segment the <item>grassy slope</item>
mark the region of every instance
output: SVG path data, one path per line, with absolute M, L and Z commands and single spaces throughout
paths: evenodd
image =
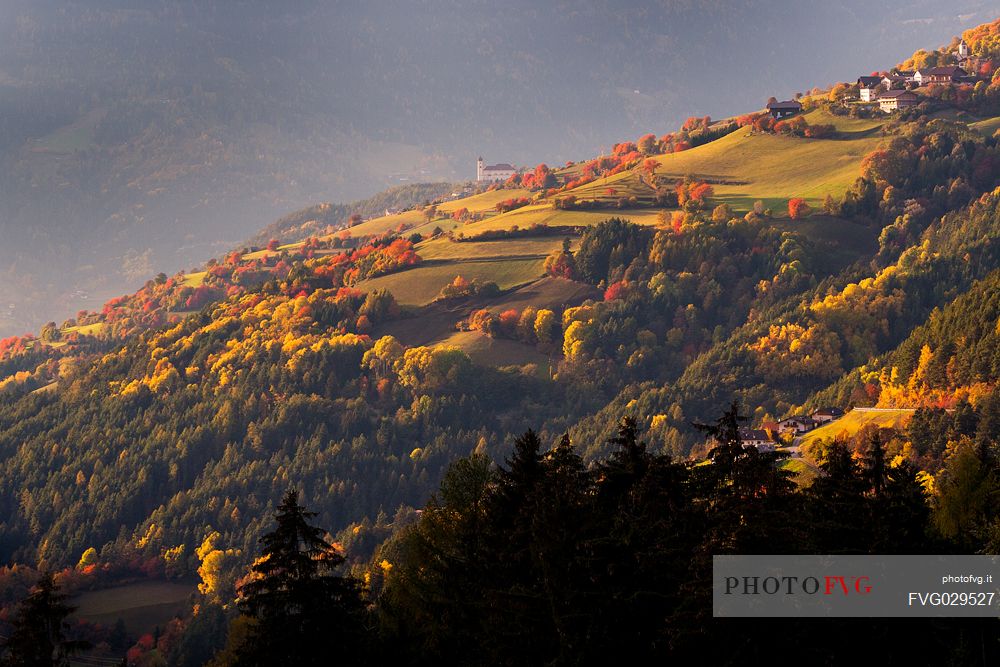
M 486 230 L 509 229 L 515 226 L 522 229 L 535 225 L 560 226 L 592 226 L 611 217 L 625 218 L 637 224 L 651 225 L 656 223 L 658 211 L 654 209 L 608 209 L 588 211 L 567 211 L 555 209 L 547 203 L 523 207 L 513 211 L 464 226 L 463 231 L 468 235 L 475 234 Z
M 540 377 L 549 377 L 552 361 L 534 347 L 513 340 L 493 339 L 478 331 L 456 331 L 436 343 L 455 346 L 465 351 L 476 363 L 486 366 L 499 366 L 535 364 Z
M 422 210 L 411 210 L 396 214 L 374 218 L 350 228 L 351 236 L 356 237 L 374 235 L 376 236 L 387 232 L 396 230 L 401 224 L 415 227 L 423 224 L 425 219 Z
M 840 435 L 849 436 L 853 435 L 869 424 L 881 427 L 896 427 L 904 425 L 908 422 L 914 411 L 905 409 L 890 409 L 871 411 L 856 408 L 840 419 L 835 420 L 804 435 L 799 444 L 805 445 L 821 439 L 833 439 Z
M 839 196 L 857 176 L 861 157 L 878 145 L 880 121 L 847 119 L 816 112 L 806 115 L 810 123 L 833 123 L 842 137 L 834 140 L 812 140 L 761 135 L 750 136 L 742 129 L 714 142 L 681 153 L 659 156 L 659 174 L 672 177 L 699 176 L 717 181 L 715 201 L 727 201 L 738 210 L 747 210 L 756 199 L 762 199 L 780 215 L 789 197 L 803 196 L 818 205 L 828 192 Z M 416 249 L 427 263 L 417 268 L 364 282 L 360 288 L 388 288 L 402 305 L 420 306 L 430 303 L 455 276 L 496 282 L 503 290 L 529 283 L 541 276 L 543 259 L 562 244 L 561 237 L 552 237 L 457 243 L 441 238 L 424 241 Z M 350 229 L 353 237 L 376 235 L 406 227 L 408 233 L 418 232 L 427 235 L 437 227 L 469 236 L 492 230 L 524 229 L 536 225 L 559 227 L 592 226 L 615 215 L 642 225 L 656 225 L 659 211 L 651 208 L 569 211 L 554 209 L 548 200 L 499 215 L 492 213 L 497 201 L 534 195 L 528 190 L 495 190 L 439 204 L 440 215 L 429 222 L 419 209 L 371 219 Z M 804 221 L 774 220 L 775 227 L 804 229 L 809 236 L 835 244 L 834 255 L 855 255 L 871 244 L 871 231 L 818 215 Z M 606 178 L 570 191 L 576 198 L 608 201 L 627 196 L 637 197 L 641 203 L 648 203 L 653 189 L 634 170 Z M 488 216 L 482 221 L 466 224 L 451 220 L 450 213 L 461 208 Z M 185 284 L 194 288 L 204 283 L 205 272 L 186 274 Z M 454 338 L 473 349 L 483 346 L 466 337 Z M 262 250 L 246 255 L 245 259 L 262 258 L 272 253 Z M 517 306 L 542 305 L 523 298 Z
M 727 201 L 738 210 L 748 210 L 756 199 L 762 199 L 780 215 L 789 197 L 804 196 L 817 206 L 828 193 L 838 196 L 858 177 L 860 159 L 878 144 L 880 121 L 839 118 L 813 111 L 807 117 L 810 123 L 833 123 L 842 137 L 828 141 L 758 135 L 750 136 L 744 129 L 693 150 L 657 158 L 661 164 L 659 173 L 670 176 L 696 175 L 715 180 L 716 200 Z M 432 302 L 442 287 L 457 275 L 496 282 L 504 289 L 534 281 L 542 272 L 542 258 L 561 245 L 559 237 L 454 243 L 442 238 L 424 241 L 416 249 L 428 263 L 411 270 L 366 281 L 361 288 L 388 288 L 403 305 L 422 306 Z M 536 225 L 560 227 L 592 226 L 614 215 L 639 224 L 656 225 L 659 211 L 651 208 L 566 211 L 553 208 L 548 200 L 499 215 L 489 214 L 497 202 L 512 197 L 530 197 L 532 193 L 524 190 L 498 190 L 448 202 L 437 207 L 443 215 L 428 222 L 419 210 L 372 219 L 350 229 L 354 236 L 380 234 L 410 224 L 409 232 L 429 233 L 436 227 L 470 235 L 492 230 L 524 229 Z M 819 215 L 804 221 L 774 220 L 775 227 L 804 229 L 809 236 L 834 244 L 831 260 L 870 250 L 872 231 Z M 648 202 L 652 190 L 636 172 L 625 172 L 570 191 L 579 199 L 610 200 L 629 195 Z M 483 344 L 449 330 L 461 316 L 446 316 L 442 321 L 447 333 L 433 336 L 433 342 L 451 341 L 476 353 Z M 483 221 L 466 224 L 455 223 L 447 214 L 462 207 L 488 215 Z M 534 303 L 522 300 L 519 307 Z
M 542 275 L 544 260 L 539 258 L 489 261 L 481 261 L 473 260 L 435 264 L 430 263 L 405 271 L 375 278 L 358 284 L 359 289 L 388 289 L 396 298 L 398 302 L 404 305 L 424 305 L 434 300 L 442 288 L 460 274 L 468 280 L 493 281 L 502 289 L 507 289 L 524 284 Z
M 787 458 L 779 464 L 779 468 L 789 471 L 794 475 L 793 479 L 798 485 L 803 487 L 810 486 L 819 475 L 820 471 L 813 463 L 801 458 Z
M 780 216 L 789 198 L 799 196 L 818 207 L 828 193 L 838 198 L 857 177 L 861 158 L 879 144 L 882 121 L 844 118 L 814 110 L 805 116 L 811 124 L 834 124 L 840 136 L 835 139 L 807 139 L 751 134 L 744 128 L 718 140 L 681 153 L 658 156 L 658 175 L 679 179 L 689 175 L 715 181 L 716 202 L 727 202 L 739 211 L 747 211 L 758 198 Z M 625 217 L 639 224 L 655 224 L 657 211 L 652 209 L 579 211 L 555 210 L 547 200 L 500 215 L 491 215 L 476 223 L 461 225 L 444 215 L 428 223 L 418 210 L 369 220 L 351 229 L 353 236 L 380 234 L 406 224 L 411 232 L 428 233 L 436 227 L 473 234 L 483 231 L 535 225 L 562 226 L 589 226 L 614 215 Z M 573 195 L 579 200 L 609 201 L 630 195 L 648 203 L 653 189 L 634 171 L 628 171 L 581 186 L 559 196 Z M 497 202 L 510 198 L 532 196 L 527 190 L 497 190 L 443 203 L 437 208 L 445 214 L 464 207 L 471 211 L 489 214 Z
M 76 332 L 82 335 L 98 335 L 105 327 L 104 323 L 99 322 L 94 324 L 84 325 L 78 325 L 70 327 L 64 330 L 65 334 Z
M 580 200 L 587 199 L 608 200 L 623 197 L 635 197 L 641 200 L 650 200 L 654 192 L 653 188 L 644 181 L 635 171 L 630 171 L 603 178 L 599 178 L 592 182 L 573 189 L 569 192 Z
M 864 155 L 876 148 L 881 140 L 879 133 L 880 121 L 841 118 L 818 112 L 811 112 L 805 116 L 811 124 L 834 124 L 842 138 L 832 139 L 807 139 L 760 134 L 752 135 L 744 128 L 718 140 L 690 150 L 657 158 L 660 164 L 657 174 L 681 179 L 689 175 L 716 182 L 714 201 L 727 202 L 737 210 L 747 211 L 758 198 L 779 213 L 791 197 L 804 197 L 812 206 L 820 205 L 828 193 L 839 197 L 859 175 L 859 164 Z
M 83 593 L 71 602 L 78 607 L 75 616 L 91 622 L 112 626 L 119 617 L 123 619 L 129 632 L 138 635 L 151 631 L 157 626 L 163 627 L 170 618 L 179 613 L 185 613 L 189 608 L 189 600 L 195 589 L 194 585 L 165 582 L 148 581 Z
M 988 137 L 992 137 L 997 130 L 1000 130 L 1000 116 L 972 123 L 969 125 L 970 129 L 976 130 Z
M 534 194 L 528 190 L 517 189 L 513 190 L 498 190 L 486 192 L 442 203 L 437 208 L 443 215 L 427 223 L 422 210 L 412 210 L 392 215 L 373 218 L 351 228 L 351 234 L 355 237 L 377 235 L 396 230 L 401 224 L 409 226 L 408 231 L 426 233 L 438 226 L 447 231 L 459 227 L 458 223 L 451 220 L 449 214 L 464 207 L 473 213 L 490 213 L 498 202 L 512 198 L 530 197 Z
M 417 251 L 424 260 L 453 260 L 475 258 L 526 256 L 544 257 L 561 247 L 562 239 L 558 237 L 546 237 L 544 238 L 528 238 L 458 243 L 442 238 L 425 241 L 417 246 Z
M 534 193 L 524 189 L 500 189 L 442 203 L 437 209 L 447 214 L 465 207 L 472 213 L 479 213 L 493 211 L 496 204 L 507 199 L 518 198 L 531 198 Z
M 411 313 L 412 317 L 402 318 L 385 324 L 375 332 L 376 336 L 391 334 L 408 346 L 443 344 L 457 345 L 472 354 L 481 353 L 485 349 L 495 349 L 498 356 L 492 359 L 479 354 L 478 360 L 495 365 L 534 363 L 545 361 L 535 349 L 513 341 L 503 342 L 494 341 L 491 348 L 487 346 L 488 341 L 480 340 L 475 336 L 461 336 L 456 330 L 455 324 L 469 315 L 471 311 L 480 308 L 488 308 L 497 313 L 511 308 L 521 310 L 528 306 L 557 309 L 578 305 L 589 298 L 600 297 L 598 290 L 584 284 L 560 278 L 546 277 L 534 281 L 489 300 L 462 300 L 455 302 L 437 302 L 416 309 Z
M 184 277 L 184 284 L 191 287 L 198 287 L 204 284 L 204 280 L 207 273 L 203 271 L 201 272 L 197 272 L 186 274 Z

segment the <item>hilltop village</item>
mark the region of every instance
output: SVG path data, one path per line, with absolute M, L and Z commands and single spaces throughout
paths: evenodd
M 945 51 L 945 55 L 927 54 L 925 65 L 908 69 L 898 67 L 857 77 L 853 84 L 841 83 L 832 87 L 824 97 L 843 113 L 860 117 L 871 117 L 879 113 L 887 115 L 918 107 L 922 102 L 932 106 L 946 107 L 963 102 L 975 91 L 983 89 L 990 84 L 996 66 L 990 58 L 973 55 L 969 46 L 963 38 Z M 797 94 L 795 99 L 781 100 L 771 96 L 760 115 L 765 115 L 774 121 L 787 120 L 815 106 L 818 90 L 809 95 Z M 528 168 L 519 168 L 507 163 L 488 165 L 480 155 L 477 161 L 476 182 L 484 184 L 508 182 L 514 177 L 527 172 Z M 689 119 L 687 126 L 692 120 L 701 122 L 704 129 L 717 129 L 734 122 L 742 126 L 747 116 L 712 122 L 708 119 Z

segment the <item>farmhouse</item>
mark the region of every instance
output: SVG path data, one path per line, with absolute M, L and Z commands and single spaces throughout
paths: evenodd
M 876 93 L 876 88 L 883 83 L 882 77 L 874 76 L 862 76 L 857 79 L 857 84 L 859 88 L 859 96 L 862 101 L 866 102 L 870 102 L 874 100 Z
M 881 79 L 881 83 L 886 90 L 903 89 L 906 87 L 907 83 L 913 83 L 913 72 L 896 72 L 888 74 Z
M 932 83 L 954 83 L 959 81 L 968 76 L 967 72 L 959 66 L 943 66 L 917 70 L 914 74 L 913 80 L 919 85 L 926 85 Z
M 477 181 L 481 182 L 490 181 L 505 181 L 517 172 L 516 168 L 510 164 L 502 163 L 491 165 L 486 165 L 481 155 L 477 161 Z
M 766 107 L 768 111 L 774 118 L 778 119 L 795 114 L 802 110 L 802 105 L 798 101 L 792 100 L 777 102 L 769 102 Z
M 878 100 L 881 111 L 888 113 L 901 109 L 908 108 L 915 106 L 919 103 L 919 98 L 915 93 L 905 90 L 890 90 L 879 95 Z
M 799 434 L 807 432 L 819 426 L 816 421 L 810 417 L 789 417 L 778 422 L 778 427 L 779 433 L 784 434 L 790 433 L 795 434 Z
M 820 425 L 834 420 L 844 416 L 844 412 L 842 409 L 835 407 L 824 407 L 812 413 L 811 418 Z
M 775 447 L 774 443 L 765 430 L 757 429 L 741 428 L 739 434 L 741 446 L 745 449 L 752 447 L 756 448 L 760 451 L 767 452 L 774 451 Z

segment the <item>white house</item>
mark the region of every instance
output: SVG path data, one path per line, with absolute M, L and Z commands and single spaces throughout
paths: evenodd
M 912 92 L 905 90 L 893 90 L 885 92 L 878 96 L 878 101 L 881 111 L 888 113 L 898 110 L 915 106 L 919 103 L 919 96 Z
M 765 430 L 757 429 L 741 428 L 739 432 L 741 446 L 745 449 L 754 447 L 763 452 L 767 452 L 774 451 L 776 445 Z
M 789 417 L 778 422 L 779 433 L 784 434 L 788 433 L 799 434 L 807 432 L 819 426 L 816 421 L 810 417 Z
M 824 424 L 844 416 L 844 412 L 842 409 L 835 407 L 824 407 L 812 413 L 811 418 L 819 424 Z
M 503 163 L 492 165 L 486 165 L 481 155 L 477 161 L 477 181 L 481 182 L 498 181 L 505 181 L 517 172 L 515 167 L 507 163 Z
M 867 102 L 874 101 L 876 94 L 876 88 L 882 83 L 882 79 L 878 76 L 862 76 L 857 79 L 857 84 L 859 88 L 859 96 L 862 102 Z

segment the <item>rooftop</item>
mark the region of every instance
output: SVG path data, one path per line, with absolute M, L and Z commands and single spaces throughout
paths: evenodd
M 803 108 L 800 102 L 793 100 L 785 100 L 787 101 L 771 102 L 766 105 L 766 109 L 793 109 L 797 110 Z

